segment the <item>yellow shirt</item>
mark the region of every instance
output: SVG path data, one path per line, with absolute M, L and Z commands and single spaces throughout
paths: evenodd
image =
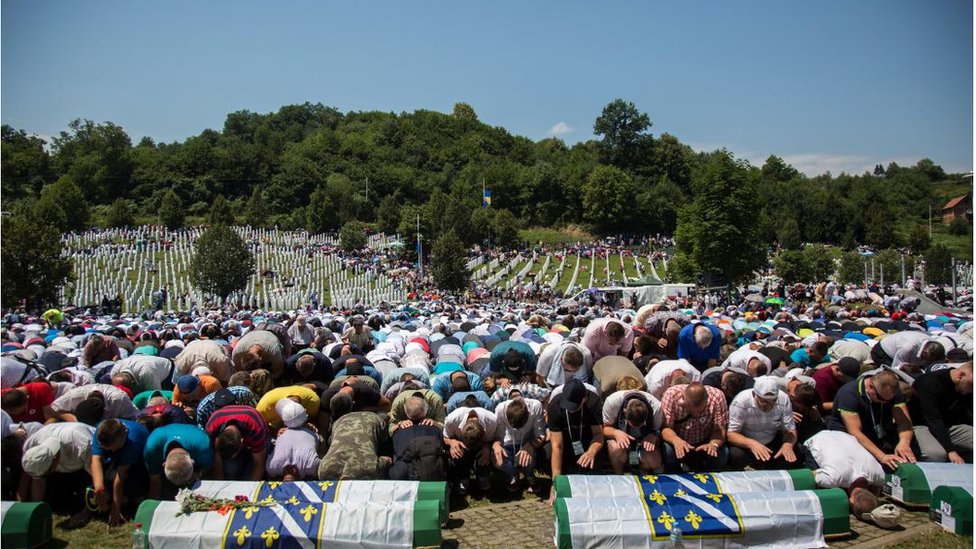
M 276 412 L 275 407 L 276 403 L 282 399 L 294 396 L 298 396 L 300 402 L 308 414 L 309 418 L 314 421 L 318 413 L 320 405 L 320 400 L 316 392 L 306 387 L 305 386 L 289 386 L 273 389 L 264 394 L 256 406 L 256 410 L 260 413 L 269 424 L 276 425 L 280 425 L 281 421 Z

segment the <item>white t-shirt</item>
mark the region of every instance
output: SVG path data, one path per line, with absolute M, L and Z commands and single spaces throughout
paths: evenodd
M 91 454 L 92 444 L 95 428 L 86 424 L 78 422 L 62 422 L 45 425 L 26 439 L 23 449 L 25 452 L 29 449 L 50 438 L 57 438 L 60 447 L 58 463 L 55 468 L 55 472 L 64 473 L 79 471 L 83 469 L 87 472 L 91 473 Z
M 660 429 L 663 423 L 663 416 L 660 401 L 648 392 L 636 390 L 629 390 L 627 391 L 618 391 L 608 395 L 604 402 L 602 413 L 604 424 L 616 427 L 618 418 L 623 405 L 627 398 L 635 394 L 640 395 L 648 402 L 651 408 L 652 420 L 652 427 L 655 429 Z
M 128 372 L 135 378 L 136 384 L 135 393 L 151 390 L 161 390 L 162 382 L 172 375 L 173 364 L 168 358 L 146 355 L 133 355 L 117 362 L 112 370 L 112 374 Z
M 36 369 L 28 373 L 26 377 L 24 376 L 27 365 L 13 358 L 3 356 L 0 360 L 0 384 L 4 389 L 13 387 L 20 383 L 26 383 L 35 378 L 40 377 Z
M 755 400 L 753 390 L 747 389 L 740 392 L 733 400 L 729 406 L 729 432 L 735 432 L 755 440 L 763 444 L 767 444 L 774 439 L 778 432 L 795 430 L 796 427 L 791 404 L 788 395 L 781 391 L 777 393 L 777 401 L 770 411 L 766 412 L 760 410 Z
M 645 381 L 648 388 L 648 392 L 656 398 L 661 399 L 665 391 L 670 385 L 672 373 L 677 370 L 683 371 L 688 379 L 693 382 L 700 379 L 701 374 L 691 363 L 684 359 L 679 359 L 675 360 L 664 360 L 655 364 L 645 376 Z
M 509 445 L 520 447 L 538 438 L 544 437 L 546 433 L 546 426 L 541 402 L 528 398 L 522 398 L 528 410 L 528 421 L 519 429 L 512 427 L 507 418 L 507 408 L 512 404 L 512 400 L 503 401 L 496 406 L 494 414 L 497 422 L 496 433 L 493 439 L 501 441 L 503 445 Z
M 138 411 L 126 393 L 117 387 L 106 384 L 92 384 L 71 389 L 64 395 L 54 400 L 51 406 L 54 412 L 71 412 L 94 391 L 101 391 L 105 399 L 105 408 L 103 418 L 135 419 Z
M 864 478 L 873 486 L 880 486 L 884 481 L 884 472 L 879 462 L 851 435 L 842 431 L 823 430 L 803 443 L 820 467 L 814 473 L 817 488 L 832 488 L 836 487 L 847 488 L 857 479 Z
M 497 431 L 497 418 L 495 414 L 483 408 L 477 408 L 459 407 L 448 415 L 445 420 L 443 435 L 446 438 L 452 438 L 456 439 L 460 438 L 461 433 L 461 429 L 466 421 L 470 412 L 474 411 L 477 415 L 479 422 L 483 428 L 485 433 L 485 441 L 493 441 Z
M 766 373 L 769 373 L 771 369 L 770 359 L 765 355 L 753 349 L 746 345 L 731 353 L 722 365 L 723 368 L 734 367 L 748 372 L 748 364 L 753 359 L 757 359 L 766 366 Z

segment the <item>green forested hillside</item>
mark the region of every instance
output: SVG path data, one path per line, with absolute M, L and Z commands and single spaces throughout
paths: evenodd
M 936 218 L 947 198 L 971 192 L 971 179 L 949 173 L 924 158 L 913 167 L 879 166 L 870 174 L 805 176 L 773 155 L 760 168 L 732 158 L 728 151 L 696 152 L 670 134 L 654 134 L 652 121 L 632 104 L 618 99 L 594 116 L 595 139 L 570 146 L 555 138 L 534 141 L 482 123 L 470 105 L 458 103 L 451 114 L 423 110 L 410 113 L 342 112 L 320 104 L 289 105 L 267 115 L 243 111 L 228 114 L 223 128 L 209 129 L 178 143 L 156 143 L 146 137 L 136 144 L 116 123 L 75 120 L 51 144 L 5 125 L 2 134 L 2 188 L 5 211 L 25 199 L 64 231 L 99 225 L 166 221 L 170 225 L 203 223 L 217 196 L 226 197 L 237 223 L 317 230 L 334 230 L 353 218 L 413 237 L 418 213 L 424 236 L 432 239 L 451 228 L 468 244 L 489 239 L 501 244 L 515 237 L 518 228 L 578 224 L 595 233 L 674 233 L 681 208 L 692 205 L 702 185 L 714 180 L 716 160 L 728 159 L 721 177 L 740 181 L 737 198 L 750 211 L 735 222 L 753 225 L 748 238 L 794 246 L 806 241 L 844 245 L 867 244 L 877 248 L 908 246 L 913 228 L 927 224 L 930 205 Z M 492 191 L 492 208 L 480 209 L 483 185 Z

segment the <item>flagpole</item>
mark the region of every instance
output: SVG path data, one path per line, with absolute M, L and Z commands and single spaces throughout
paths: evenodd
M 419 214 L 417 214 L 417 241 L 418 263 L 418 267 L 422 279 L 423 272 L 422 253 L 421 235 L 420 232 Z

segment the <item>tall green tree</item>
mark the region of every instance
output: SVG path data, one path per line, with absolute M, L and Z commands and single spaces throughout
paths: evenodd
M 596 119 L 593 129 L 593 133 L 603 138 L 600 144 L 601 160 L 623 169 L 631 169 L 637 166 L 641 154 L 649 152 L 652 145 L 651 136 L 646 132 L 652 125 L 649 116 L 645 113 L 640 112 L 634 104 L 618 98 L 604 107 L 600 116 Z
M 130 156 L 131 140 L 122 127 L 110 122 L 97 124 L 90 120 L 77 119 L 69 123 L 69 131 L 63 131 L 53 140 L 52 149 L 55 168 L 61 175 L 67 175 L 97 201 L 105 202 L 118 196 L 129 196 L 133 166 Z
M 35 220 L 31 214 L 32 204 L 25 204 L 11 215 L 3 217 L 0 235 L 0 261 L 4 267 L 0 272 L 0 301 L 4 307 L 18 307 L 22 301 L 26 303 L 27 311 L 39 311 L 51 306 L 60 306 L 58 299 L 60 288 L 71 279 L 72 267 L 71 260 L 61 254 L 60 234 L 54 226 Z
M 51 160 L 45 149 L 46 142 L 40 137 L 29 135 L 23 130 L 16 130 L 7 124 L 0 127 L 0 175 L 0 183 L 3 195 L 8 198 L 17 196 L 36 195 L 44 184 L 53 179 Z
M 215 225 L 221 224 L 226 225 L 233 225 L 236 221 L 230 204 L 222 194 L 218 194 L 214 200 L 209 210 L 207 218 L 208 224 Z
M 760 237 L 759 228 L 751 216 L 757 200 L 755 177 L 746 163 L 736 160 L 727 151 L 720 151 L 711 155 L 695 176 L 692 183 L 695 200 L 679 212 L 678 225 L 675 238 L 678 255 L 682 256 L 699 271 L 723 274 L 730 283 L 747 282 L 766 259 L 767 246 Z
M 942 244 L 936 244 L 929 248 L 924 254 L 925 266 L 925 282 L 933 284 L 946 284 L 951 283 L 952 269 L 952 257 L 950 249 Z
M 865 269 L 866 261 L 865 257 L 853 251 L 845 251 L 840 258 L 840 263 L 838 271 L 839 282 L 844 284 L 853 283 L 863 283 L 865 279 Z
M 237 233 L 227 225 L 216 225 L 206 230 L 196 242 L 195 252 L 190 264 L 189 277 L 194 287 L 222 301 L 230 294 L 244 289 L 255 268 L 254 256 Z
M 519 227 L 518 220 L 508 209 L 496 209 L 492 221 L 492 232 L 493 242 L 496 246 L 511 247 L 517 246 L 519 239 L 518 233 Z
M 447 290 L 460 291 L 467 287 L 469 276 L 466 266 L 467 259 L 465 245 L 452 229 L 437 238 L 433 246 L 431 271 L 436 287 Z
M 63 231 L 82 231 L 89 227 L 90 213 L 88 202 L 78 186 L 68 177 L 62 177 L 53 183 L 45 186 L 41 192 L 39 203 L 47 205 L 49 203 L 57 204 L 65 214 L 65 225 L 59 229 Z
M 632 178 L 624 171 L 614 166 L 601 166 L 596 167 L 590 174 L 583 187 L 583 216 L 585 220 L 595 225 L 600 231 L 610 231 L 622 229 L 630 224 L 635 215 L 633 204 L 637 193 L 637 189 Z
M 308 231 L 312 233 L 323 233 L 334 230 L 337 226 L 337 218 L 334 213 L 334 207 L 331 198 L 323 185 L 315 189 L 310 198 L 308 206 L 305 212 L 305 226 Z
M 799 225 L 795 218 L 789 217 L 782 220 L 777 231 L 777 240 L 782 247 L 788 249 L 798 249 L 801 243 L 801 237 Z
M 106 215 L 106 225 L 113 228 L 126 227 L 135 225 L 135 206 L 131 200 L 120 197 L 113 201 Z
M 779 252 L 773 259 L 773 264 L 777 275 L 783 279 L 788 284 L 809 282 L 813 280 L 810 265 L 807 257 L 800 250 L 784 249 Z
M 342 226 L 339 235 L 341 248 L 348 252 L 360 250 L 366 246 L 367 242 L 367 237 L 365 231 L 365 225 L 358 221 L 353 220 L 348 222 Z
M 171 188 L 163 194 L 159 208 L 159 223 L 169 229 L 177 229 L 182 227 L 184 222 L 184 215 L 183 202 Z
M 265 207 L 263 194 L 260 187 L 254 187 L 247 202 L 244 213 L 244 223 L 252 227 L 261 227 L 265 226 L 267 215 L 267 211 Z
M 388 235 L 395 234 L 399 222 L 400 216 L 397 201 L 393 195 L 388 195 L 381 199 L 377 208 L 377 224 L 380 231 Z

